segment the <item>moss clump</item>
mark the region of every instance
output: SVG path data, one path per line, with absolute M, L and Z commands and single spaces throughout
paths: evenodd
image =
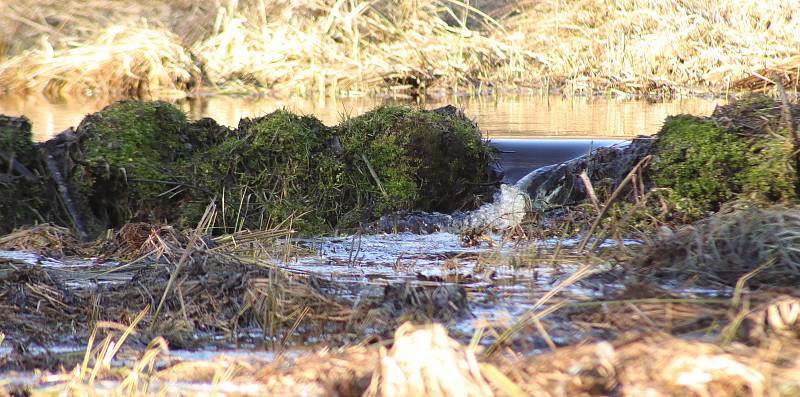
M 31 125 L 28 119 L 24 117 L 11 117 L 0 115 L 0 150 L 7 155 L 12 155 L 20 162 L 29 167 L 37 158 L 35 146 L 32 139 Z
M 216 197 L 218 206 L 224 209 L 218 223 L 220 230 L 253 229 L 276 225 L 291 217 L 295 219 L 292 227 L 304 233 L 321 233 L 336 228 L 351 227 L 393 211 L 418 210 L 450 211 L 471 206 L 480 201 L 480 194 L 491 156 L 475 125 L 465 117 L 399 107 L 384 107 L 349 120 L 334 128 L 327 127 L 314 117 L 298 116 L 282 109 L 262 118 L 244 121 L 226 139 L 196 154 L 187 171 L 196 187 L 191 198 L 181 205 L 183 217 L 187 222 L 198 217 L 210 200 Z
M 10 164 L 12 160 L 25 167 L 27 171 L 35 172 L 38 164 L 38 153 L 32 139 L 30 122 L 25 118 L 8 117 L 0 115 L 0 193 L 0 233 L 8 233 L 16 227 L 42 220 L 42 213 L 44 209 L 41 184 L 29 180 Z M 38 178 L 38 174 L 32 176 Z
M 695 218 L 700 217 L 711 211 L 717 211 L 724 202 L 737 198 L 755 199 L 762 202 L 789 202 L 796 198 L 796 171 L 792 153 L 793 145 L 787 130 L 777 129 L 774 123 L 759 124 L 761 129 L 755 128 L 753 123 L 745 120 L 769 120 L 779 106 L 773 100 L 762 97 L 750 97 L 717 110 L 713 118 L 702 118 L 682 115 L 668 118 L 659 134 L 654 147 L 655 160 L 651 168 L 651 177 L 657 186 L 672 189 L 673 199 L 679 208 Z
M 183 215 L 186 220 L 196 219 L 212 198 L 208 194 L 216 196 L 222 216 L 218 225 L 227 232 L 242 228 L 256 229 L 279 224 L 291 217 L 299 217 L 298 223 L 292 226 L 306 232 L 319 231 L 335 224 L 342 210 L 341 193 L 347 188 L 340 182 L 344 166 L 330 148 L 332 130 L 313 117 L 299 116 L 281 109 L 257 120 L 244 120 L 236 131 L 206 151 L 196 153 L 190 167 L 201 192 L 184 205 Z
M 481 186 L 487 182 L 487 170 L 492 159 L 489 147 L 482 141 L 480 133 L 475 123 L 456 111 L 427 111 L 398 106 L 384 106 L 344 122 L 338 128 L 343 152 L 352 170 L 351 175 L 361 197 L 360 201 L 375 215 L 410 209 L 447 212 L 472 208 L 483 199 Z
M 400 107 L 384 107 L 347 121 L 335 128 L 325 126 L 318 119 L 281 110 L 260 118 L 243 120 L 235 131 L 208 119 L 189 123 L 178 109 L 168 103 L 123 101 L 84 118 L 72 138 L 50 141 L 55 166 L 62 170 L 77 208 L 74 212 L 91 235 L 133 221 L 166 222 L 182 226 L 195 226 L 208 204 L 214 202 L 218 209 L 215 220 L 218 233 L 283 225 L 291 218 L 291 227 L 305 234 L 327 232 L 334 228 L 352 227 L 392 211 L 423 210 L 448 211 L 475 206 L 482 200 L 492 155 L 473 122 L 456 112 L 426 111 Z M 31 151 L 28 123 L 28 147 L 4 135 L 3 139 L 16 151 Z M 35 196 L 28 191 L 14 190 Z
M 109 106 L 83 120 L 76 130 L 81 139 L 82 157 L 79 161 L 83 166 L 75 177 L 80 191 L 87 197 L 94 214 L 101 222 L 111 227 L 118 226 L 132 218 L 145 219 L 160 218 L 165 215 L 154 211 L 171 208 L 163 205 L 162 193 L 175 186 L 175 163 L 190 150 L 183 133 L 186 127 L 186 116 L 172 105 L 162 102 L 123 101 Z

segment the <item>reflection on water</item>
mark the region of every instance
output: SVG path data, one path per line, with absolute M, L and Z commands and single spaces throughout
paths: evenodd
M 683 113 L 709 115 L 720 101 L 692 98 L 656 103 L 639 100 L 625 100 L 579 97 L 503 96 L 473 98 L 457 97 L 430 99 L 420 103 L 402 99 L 380 98 L 356 98 L 328 99 L 291 98 L 287 99 L 218 97 L 203 98 L 181 101 L 177 103 L 192 119 L 210 117 L 225 125 L 235 126 L 241 118 L 260 116 L 282 107 L 302 113 L 315 115 L 330 125 L 338 123 L 343 117 L 358 115 L 380 104 L 391 103 L 418 104 L 428 109 L 452 103 L 464 109 L 468 115 L 476 120 L 489 138 L 569 138 L 604 137 L 621 138 L 657 132 L 666 116 Z M 38 97 L 12 98 L 0 98 L 0 114 L 16 116 L 25 115 L 33 122 L 35 139 L 43 140 L 71 126 L 76 126 L 86 114 L 100 110 L 108 102 L 78 102 L 52 103 Z

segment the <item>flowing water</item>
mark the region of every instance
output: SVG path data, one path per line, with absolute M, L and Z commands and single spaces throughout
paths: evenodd
M 525 211 L 524 176 L 537 168 L 577 157 L 596 147 L 617 144 L 631 137 L 656 133 L 666 116 L 681 113 L 709 115 L 718 102 L 701 99 L 688 99 L 657 103 L 599 98 L 526 97 L 468 98 L 454 97 L 428 101 L 419 104 L 429 109 L 453 102 L 476 120 L 484 133 L 501 152 L 500 161 L 506 172 L 506 184 L 494 202 L 468 214 L 439 216 L 442 231 L 429 234 L 395 233 L 309 239 L 296 241 L 316 254 L 280 264 L 289 271 L 311 273 L 349 287 L 354 300 L 382 294 L 384 286 L 399 283 L 446 283 L 466 287 L 469 304 L 469 315 L 449 325 L 452 334 L 466 341 L 480 324 L 510 325 L 555 285 L 579 267 L 580 263 L 554 263 L 538 254 L 558 247 L 566 252 L 578 243 L 577 239 L 548 240 L 519 243 L 494 234 L 477 246 L 465 246 L 456 231 L 479 224 L 505 228 L 518 223 Z M 371 98 L 352 98 L 335 101 L 254 99 L 224 97 L 177 102 L 191 118 L 211 117 L 223 124 L 235 126 L 240 118 L 262 115 L 281 107 L 317 116 L 330 125 L 349 115 L 357 115 L 382 103 L 403 102 L 398 100 Z M 52 104 L 41 99 L 7 99 L 0 99 L 0 114 L 24 115 L 31 119 L 36 139 L 42 141 L 68 127 L 77 125 L 82 117 L 103 107 L 102 102 Z M 47 268 L 57 277 L 61 275 L 70 280 L 68 287 L 83 288 L 124 281 L 133 275 L 125 274 L 76 280 L 70 276 L 71 269 L 95 269 L 98 275 L 114 263 L 96 264 L 90 261 L 59 261 L 30 254 L 0 251 L 0 258 L 13 258 Z M 611 282 L 600 287 L 572 286 L 564 293 L 580 299 L 590 299 L 599 294 L 599 290 L 613 287 Z M 197 352 L 174 352 L 173 359 L 207 358 L 217 353 L 218 346 Z M 247 350 L 224 350 L 220 351 L 230 355 L 243 354 L 251 358 L 265 354 Z M 14 382 L 30 382 L 33 378 L 19 373 Z M 570 343 L 555 332 L 555 343 Z M 11 351 L 0 346 L 0 361 Z M 581 335 L 564 333 L 577 340 Z

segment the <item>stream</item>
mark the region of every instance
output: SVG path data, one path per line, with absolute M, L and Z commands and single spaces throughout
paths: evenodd
M 499 151 L 499 161 L 505 171 L 504 188 L 493 203 L 458 218 L 448 216 L 438 231 L 430 233 L 382 233 L 294 240 L 312 254 L 279 263 L 287 271 L 309 274 L 336 282 L 352 300 L 357 301 L 381 294 L 386 286 L 401 283 L 422 284 L 443 283 L 464 287 L 468 297 L 468 314 L 447 325 L 451 335 L 467 344 L 478 328 L 486 326 L 509 326 L 533 306 L 535 302 L 583 264 L 569 260 L 569 251 L 579 243 L 577 238 L 518 242 L 493 233 L 478 246 L 466 246 L 457 232 L 459 227 L 473 222 L 500 221 L 504 227 L 519 221 L 524 213 L 524 176 L 541 167 L 573 159 L 601 146 L 618 145 L 635 136 L 655 134 L 666 116 L 681 113 L 708 115 L 719 102 L 697 98 L 658 103 L 600 98 L 532 97 L 494 98 L 441 98 L 419 104 L 429 109 L 452 102 L 477 121 L 484 134 Z M 235 125 L 240 118 L 261 115 L 281 107 L 315 115 L 331 125 L 348 114 L 356 115 L 381 103 L 409 103 L 404 100 L 380 98 L 349 98 L 335 101 L 251 99 L 225 97 L 176 102 L 193 118 L 212 117 L 223 124 Z M 99 102 L 53 104 L 37 98 L 15 99 L 1 98 L 0 114 L 25 115 L 32 120 L 35 139 L 41 141 L 78 122 L 86 114 L 99 110 L 105 103 Z M 91 288 L 126 281 L 133 277 L 133 272 L 105 273 L 115 262 L 97 263 L 92 260 L 59 260 L 22 252 L 0 251 L 0 259 L 19 260 L 49 269 L 55 277 L 64 277 L 66 287 L 73 289 Z M 253 346 L 215 346 L 195 351 L 171 349 L 170 354 L 174 360 L 207 359 L 221 354 L 265 361 L 273 359 L 272 352 Z M 576 300 L 587 301 L 617 287 L 610 281 L 606 285 L 574 284 L 561 293 Z M 578 341 L 583 335 L 555 330 L 552 338 L 558 345 Z M 86 346 L 67 345 L 47 347 L 37 353 L 82 352 Z M 16 373 L 7 377 L 15 383 L 35 382 L 32 374 Z M 557 248 L 567 254 L 556 262 L 544 258 Z M 6 342 L 0 346 L 0 362 L 12 351 Z M 540 341 L 532 341 L 532 353 L 547 347 Z M 77 280 L 75 270 L 98 275 Z M 688 296 L 705 295 L 708 291 L 681 291 Z M 612 247 L 617 241 L 609 241 L 602 243 Z

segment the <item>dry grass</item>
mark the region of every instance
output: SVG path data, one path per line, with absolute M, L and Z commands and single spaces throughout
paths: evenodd
M 628 0 L 611 2 L 591 0 L 571 1 L 545 0 L 526 2 L 531 4 L 527 10 L 505 22 L 508 34 L 517 36 L 526 58 L 532 60 L 528 67 L 534 76 L 561 78 L 569 89 L 584 91 L 598 86 L 630 91 L 668 91 L 680 86 L 699 86 L 709 88 L 724 89 L 733 82 L 765 68 L 775 68 L 798 55 L 800 20 L 792 17 L 795 8 L 792 3 L 779 0 L 752 2 L 744 0 L 690 0 L 684 1 Z
M 631 396 L 792 396 L 800 389 L 798 353 L 800 346 L 794 339 L 773 339 L 763 346 L 753 347 L 737 344 L 722 347 L 713 343 L 683 340 L 661 334 L 628 334 L 616 341 L 561 348 L 551 353 L 530 356 L 511 353 L 487 357 L 449 338 L 444 328 L 438 325 L 421 326 L 401 325 L 392 339 L 371 345 L 358 345 L 332 351 L 323 350 L 294 358 L 282 356 L 269 363 L 252 358 L 234 359 L 221 356 L 209 361 L 184 361 L 171 359 L 163 339 L 157 338 L 131 362 L 120 364 L 111 360 L 120 354 L 122 344 L 132 332 L 141 315 L 126 326 L 108 323 L 100 325 L 113 331 L 96 347 L 92 336 L 83 361 L 72 371 L 54 375 L 43 374 L 39 379 L 48 387 L 36 386 L 35 395 L 108 395 L 133 396 L 154 394 L 195 395 L 222 393 L 253 393 L 274 395 L 341 396 L 519 396 L 608 395 Z
M 68 228 L 46 224 L 23 228 L 4 236 L 0 236 L 0 250 L 25 251 L 37 253 L 41 255 L 53 257 L 62 257 L 68 254 L 77 254 L 80 252 L 79 243 Z
M 722 349 L 714 344 L 697 341 L 688 341 L 661 335 L 629 335 L 613 343 L 606 342 L 560 349 L 552 353 L 528 358 L 515 356 L 497 359 L 496 365 L 530 395 L 544 396 L 583 395 L 656 396 L 781 396 L 796 395 L 800 381 L 798 374 L 800 363 L 796 354 L 800 348 L 796 341 L 775 341 L 768 347 L 756 349 L 739 345 Z
M 43 93 L 52 98 L 81 95 L 102 97 L 145 96 L 157 91 L 163 95 L 173 91 L 183 92 L 198 80 L 199 70 L 189 53 L 172 33 L 155 29 L 112 26 L 98 33 L 90 42 L 83 42 L 56 51 L 47 44 L 6 61 L 0 67 L 0 84 L 6 93 Z
M 206 82 L 213 89 L 235 91 L 271 90 L 286 93 L 292 92 L 349 93 L 354 91 L 365 92 L 377 87 L 429 86 L 438 81 L 449 88 L 464 87 L 480 80 L 488 81 L 502 69 L 507 73 L 516 63 L 514 47 L 468 26 L 494 31 L 502 29 L 488 16 L 460 1 L 441 0 L 432 2 L 369 2 L 328 0 L 289 2 L 256 0 L 239 2 L 230 0 L 211 19 L 205 11 L 196 11 L 206 19 L 198 17 L 197 28 L 203 35 L 190 30 L 179 37 L 153 25 L 179 30 L 169 20 L 175 13 L 164 12 L 153 17 L 168 20 L 145 24 L 128 20 L 129 24 L 110 27 L 91 22 L 84 31 L 76 30 L 72 40 L 52 44 L 48 39 L 50 29 L 41 27 L 39 42 L 0 65 L 0 79 L 15 91 L 22 87 L 52 94 L 117 94 L 121 91 L 154 92 L 162 88 L 187 88 L 180 85 L 191 77 L 194 83 Z M 28 6 L 28 13 L 41 16 L 48 3 L 43 0 Z M 195 54 L 208 76 L 198 76 L 188 54 Z M 87 64 L 96 65 L 97 74 L 82 72 Z M 70 90 L 49 88 L 53 85 L 69 85 Z M 5 18 L 17 20 L 21 12 Z
M 142 0 L 122 4 L 101 0 L 87 2 L 38 0 L 29 3 L 0 5 L 0 60 L 0 80 L 9 92 L 44 91 L 50 95 L 161 95 L 163 90 L 189 91 L 200 85 L 219 92 L 257 92 L 339 95 L 361 94 L 387 89 L 425 89 L 476 92 L 489 86 L 509 88 L 521 87 L 562 88 L 570 93 L 606 90 L 667 94 L 688 86 L 722 91 L 740 79 L 756 78 L 733 85 L 744 89 L 760 86 L 762 73 L 782 72 L 796 89 L 800 22 L 792 16 L 792 4 L 779 0 L 764 2 L 708 0 L 671 1 L 629 0 L 609 3 L 597 0 L 479 1 L 480 9 L 460 0 L 415 1 L 303 0 L 236 0 L 203 2 Z
M 706 283 L 716 283 L 732 287 L 741 284 L 742 277 L 750 285 L 792 286 L 800 277 L 800 255 L 795 245 L 800 236 L 800 210 L 795 207 L 774 206 L 767 208 L 750 207 L 723 211 L 697 223 L 682 227 L 674 231 L 664 228 L 656 240 L 648 244 L 633 262 L 635 267 L 642 268 L 672 278 L 694 279 Z

